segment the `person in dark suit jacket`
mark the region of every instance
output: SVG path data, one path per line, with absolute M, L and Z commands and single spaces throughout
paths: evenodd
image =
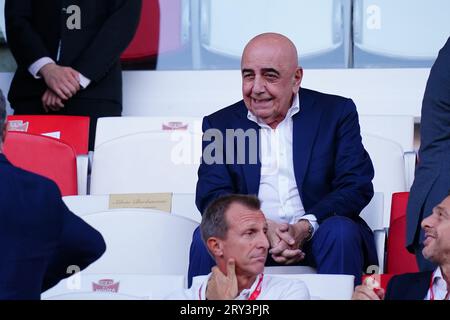
M 13 166 L 1 152 L 3 141 L 6 133 L 5 116 L 6 118 L 5 101 L 0 90 L 0 149 L 0 288 L 0 300 L 40 299 L 40 293 L 55 285 L 62 279 L 71 275 L 72 270 L 82 270 L 101 256 L 105 250 L 105 244 L 101 234 L 71 212 L 62 201 L 60 191 L 54 182 L 46 178 L 23 170 Z
M 407 234 L 406 245 L 409 251 L 416 254 L 418 264 L 420 271 L 430 271 L 436 267 L 423 257 L 421 253 L 423 247 L 422 242 L 424 238 L 424 234 L 420 227 L 420 221 L 430 215 L 433 207 L 440 202 L 450 188 L 450 37 L 440 52 L 431 70 L 423 99 L 421 115 L 421 127 L 420 131 L 421 139 L 419 154 L 419 162 L 415 172 L 415 178 L 410 192 L 407 210 Z
M 15 114 L 61 114 L 91 116 L 90 135 L 90 150 L 93 150 L 97 117 L 120 116 L 122 111 L 122 77 L 120 65 L 120 55 L 132 40 L 139 21 L 142 0 L 46 0 L 5 0 L 5 18 L 8 43 L 18 66 L 12 82 L 8 97 Z
M 425 237 L 424 246 L 422 251 L 423 257 L 438 266 L 432 271 L 427 271 L 393 276 L 389 282 L 385 293 L 383 289 L 373 290 L 375 286 L 370 286 L 366 284 L 356 287 L 353 295 L 353 299 L 358 300 L 378 300 L 382 299 L 389 300 L 450 300 L 450 192 L 437 206 L 432 209 L 432 214 L 423 220 L 421 224 Z
M 303 263 L 316 267 L 319 273 L 351 274 L 355 276 L 355 283 L 359 283 L 364 266 L 377 264 L 373 234 L 359 214 L 372 198 L 374 169 L 369 156 L 362 144 L 356 108 L 352 100 L 301 88 L 302 70 L 298 65 L 297 51 L 293 43 L 287 38 L 279 34 L 270 33 L 257 36 L 248 43 L 244 51 L 241 64 L 243 84 L 243 100 L 204 118 L 203 123 L 203 158 L 199 168 L 196 195 L 196 205 L 202 213 L 210 202 L 222 195 L 232 193 L 258 195 L 262 202 L 262 209 L 269 223 L 268 237 L 271 245 L 269 264 L 290 264 Z M 191 247 L 188 278 L 209 273 L 214 262 L 208 254 L 196 229 Z

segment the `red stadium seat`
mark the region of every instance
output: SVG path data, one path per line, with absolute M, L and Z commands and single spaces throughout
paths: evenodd
M 73 146 L 77 154 L 88 154 L 89 124 L 89 117 L 77 116 L 57 116 L 35 115 L 12 115 L 7 117 L 8 125 L 8 131 L 18 131 L 36 134 L 52 134 L 59 133 L 59 138 Z
M 386 274 L 363 275 L 363 282 L 370 281 L 375 281 L 379 283 L 382 288 L 386 289 L 388 283 L 393 275 L 406 273 L 419 272 L 415 256 L 407 251 L 405 247 L 406 233 L 406 211 L 409 194 L 409 192 L 399 192 L 397 193 L 393 193 L 392 198 L 390 224 L 387 241 Z M 370 277 L 371 279 L 366 279 Z
M 408 192 L 400 192 L 392 194 L 391 216 L 387 242 L 387 264 L 386 269 L 387 273 L 398 274 L 412 272 L 417 272 L 418 268 L 415 256 L 407 251 L 405 247 L 406 235 L 406 211 L 409 194 Z
M 181 0 L 165 0 L 161 3 L 157 0 L 143 0 L 140 21 L 135 35 L 133 39 L 126 50 L 122 53 L 121 58 L 122 62 L 141 62 L 161 54 L 175 51 L 182 48 L 184 44 L 182 26 L 182 7 Z M 161 13 L 163 10 L 163 16 Z
M 62 196 L 77 195 L 77 169 L 76 154 L 74 148 L 70 145 L 60 140 L 40 135 L 20 132 L 8 132 L 4 144 L 4 153 L 8 159 L 14 165 L 23 169 L 46 177 L 54 181 L 60 189 Z

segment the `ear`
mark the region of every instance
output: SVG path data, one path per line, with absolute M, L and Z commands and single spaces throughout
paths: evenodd
M 300 67 L 298 67 L 295 72 L 293 81 L 294 81 L 293 90 L 294 92 L 292 93 L 296 94 L 298 93 L 301 83 L 303 76 L 303 69 Z
M 207 247 L 208 249 L 214 257 L 219 257 L 223 256 L 223 244 L 221 239 L 214 237 L 209 237 L 207 241 Z

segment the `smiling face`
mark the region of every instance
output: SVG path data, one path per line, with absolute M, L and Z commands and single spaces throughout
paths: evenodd
M 450 263 L 450 196 L 447 196 L 441 203 L 434 208 L 432 214 L 423 220 L 421 225 L 425 232 L 424 248 L 422 252 L 425 258 L 437 264 L 441 265 Z
M 283 120 L 292 104 L 293 98 L 300 88 L 303 73 L 301 68 L 298 65 L 298 59 L 295 47 L 289 39 L 279 34 L 268 33 L 260 35 L 252 39 L 245 47 L 241 62 L 242 84 L 243 98 L 246 106 L 250 112 L 270 126 L 274 127 Z
M 225 263 L 232 257 L 236 263 L 236 274 L 240 275 L 253 276 L 257 275 L 263 272 L 269 246 L 267 235 L 267 223 L 263 213 L 259 210 L 250 209 L 239 203 L 232 203 L 226 212 L 226 219 L 228 226 L 228 231 L 225 238 L 218 241 L 221 251 L 221 260 Z

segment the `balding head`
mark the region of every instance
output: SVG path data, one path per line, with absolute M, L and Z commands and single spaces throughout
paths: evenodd
M 248 43 L 244 49 L 242 60 L 247 56 L 245 55 L 251 55 L 253 51 L 264 50 L 270 49 L 274 55 L 273 58 L 277 58 L 281 59 L 285 62 L 287 66 L 294 69 L 298 67 L 298 55 L 297 50 L 294 44 L 290 39 L 285 36 L 281 34 L 275 33 L 263 33 L 252 38 Z M 275 56 L 276 53 L 280 56 Z
M 284 119 L 300 87 L 303 73 L 301 68 L 298 65 L 298 57 L 295 45 L 286 37 L 280 34 L 274 33 L 264 33 L 253 38 L 246 46 L 244 50 L 241 62 L 241 69 L 243 80 L 243 96 L 245 104 L 250 112 L 268 125 L 274 128 Z

